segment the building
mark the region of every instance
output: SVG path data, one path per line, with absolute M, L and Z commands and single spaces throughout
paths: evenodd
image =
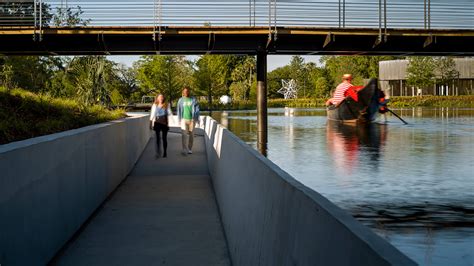
M 454 58 L 456 69 L 459 73 L 459 77 L 449 85 L 434 84 L 432 88 L 415 88 L 407 85 L 406 81 L 408 60 L 391 60 L 379 62 L 379 77 L 380 85 L 387 95 L 394 96 L 405 96 L 428 95 L 463 95 L 474 94 L 474 58 Z

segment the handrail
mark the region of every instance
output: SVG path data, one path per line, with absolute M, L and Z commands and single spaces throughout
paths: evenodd
M 379 29 L 379 41 L 384 41 L 383 37 L 387 35 L 387 28 L 423 29 L 428 31 L 432 29 L 473 29 L 474 21 L 472 14 L 474 7 L 474 1 L 465 1 L 453 2 L 446 0 L 425 0 L 418 2 L 375 0 L 234 0 L 213 1 L 209 0 L 140 0 L 136 2 L 129 0 L 101 0 L 97 1 L 89 0 L 69 0 L 67 6 L 72 13 L 77 12 L 81 9 L 80 18 L 86 21 L 90 20 L 88 26 L 153 26 L 155 30 L 153 38 L 161 38 L 162 27 L 175 26 L 248 26 L 255 27 L 268 26 L 269 36 L 275 38 L 279 27 L 305 26 L 310 27 L 369 28 Z M 63 7 L 64 0 L 36 0 L 19 2 L 10 0 L 0 2 L 0 26 L 34 26 L 35 30 L 34 38 L 41 39 L 42 29 L 54 26 L 53 19 Z

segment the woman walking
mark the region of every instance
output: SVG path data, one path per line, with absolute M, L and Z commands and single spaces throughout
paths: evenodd
M 155 130 L 156 136 L 156 142 L 155 157 L 157 158 L 161 157 L 160 133 L 161 133 L 161 137 L 163 144 L 163 152 L 162 156 L 167 158 L 167 134 L 169 129 L 168 122 L 168 116 L 172 116 L 172 112 L 169 105 L 165 101 L 164 95 L 160 94 L 155 98 L 155 101 L 151 108 L 150 119 L 150 129 Z

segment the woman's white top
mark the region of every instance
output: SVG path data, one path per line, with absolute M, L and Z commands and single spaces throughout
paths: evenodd
M 161 108 L 162 107 L 158 107 L 158 105 L 154 103 L 152 106 L 150 114 L 150 121 L 155 122 L 155 121 L 158 116 L 162 116 L 167 115 L 169 119 L 173 115 L 169 104 L 167 105 L 167 109 Z

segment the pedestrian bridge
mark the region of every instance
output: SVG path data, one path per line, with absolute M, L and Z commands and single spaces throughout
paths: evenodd
M 0 265 L 159 265 L 408 265 L 415 264 L 402 253 L 319 194 L 303 185 L 209 117 L 205 117 L 196 133 L 194 153 L 189 156 L 181 155 L 178 128 L 172 127 L 169 139 L 168 158 L 154 159 L 154 141 L 148 128 L 148 115 L 135 115 L 124 119 L 12 143 L 0 146 L 0 218 Z
M 413 2 L 377 0 L 297 0 L 195 1 L 177 0 L 111 1 L 45 0 L 23 1 L 10 0 L 0 2 L 0 54 L 13 55 L 85 55 L 198 54 L 212 53 L 225 54 L 306 54 L 329 55 L 333 54 L 402 55 L 474 55 L 474 19 L 472 15 L 473 1 L 452 1 L 426 0 Z

